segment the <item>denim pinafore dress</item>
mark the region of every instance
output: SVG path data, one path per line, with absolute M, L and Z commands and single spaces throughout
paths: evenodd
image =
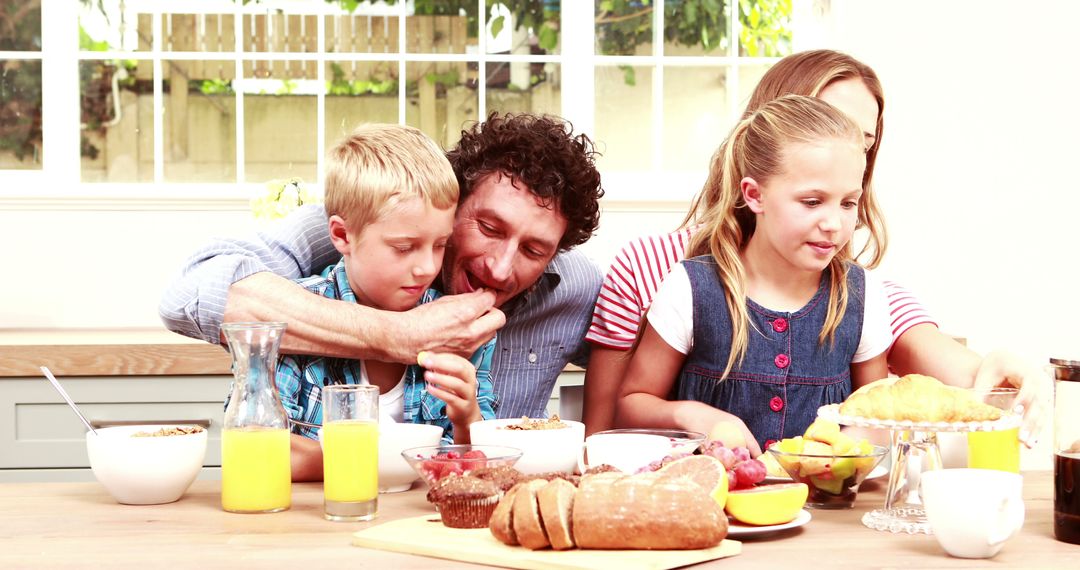
M 716 264 L 711 256 L 700 256 L 682 262 L 689 276 L 693 295 L 694 346 L 684 362 L 677 384 L 677 399 L 700 401 L 740 417 L 748 427 L 763 450 L 774 441 L 801 435 L 814 419 L 820 406 L 842 402 L 851 392 L 850 364 L 859 344 L 863 325 L 865 278 L 862 268 L 853 263 L 848 265 L 847 278 L 849 292 L 846 310 L 832 343 L 819 344 L 818 336 L 825 322 L 831 278 L 825 271 L 816 293 L 804 307 L 793 313 L 773 311 L 747 299 L 747 307 L 750 326 L 747 350 L 743 362 L 732 369 L 727 378 L 720 380 L 731 350 L 731 319 Z

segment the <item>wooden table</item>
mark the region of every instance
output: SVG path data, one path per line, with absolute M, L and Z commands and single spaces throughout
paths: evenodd
M 98 483 L 16 483 L 0 485 L 0 568 L 108 567 L 232 568 L 269 567 L 303 570 L 326 569 L 334 562 L 349 568 L 470 568 L 469 564 L 358 548 L 350 545 L 351 533 L 379 522 L 432 513 L 421 489 L 380 497 L 380 517 L 372 523 L 332 523 L 322 518 L 321 484 L 294 484 L 292 510 L 271 515 L 239 515 L 222 512 L 219 505 L 219 481 L 198 481 L 178 503 L 153 506 L 117 505 Z M 997 557 L 987 560 L 965 560 L 948 557 L 930 535 L 894 535 L 865 528 L 859 520 L 865 512 L 884 505 L 884 486 L 881 479 L 865 483 L 854 509 L 841 511 L 812 510 L 813 519 L 807 526 L 744 542 L 742 554 L 700 567 L 729 568 L 965 568 L 978 567 L 1051 568 L 1080 568 L 1080 546 L 1054 541 L 1052 530 L 1052 472 L 1038 471 L 1025 473 L 1026 523 L 1020 535 L 1012 539 Z

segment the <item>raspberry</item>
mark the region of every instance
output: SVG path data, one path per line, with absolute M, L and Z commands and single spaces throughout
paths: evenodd
M 481 458 L 486 459 L 486 454 L 481 450 L 469 450 L 462 455 L 462 458 L 467 459 L 474 459 Z

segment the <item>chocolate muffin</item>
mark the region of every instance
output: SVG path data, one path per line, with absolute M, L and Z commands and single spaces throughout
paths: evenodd
M 444 525 L 453 528 L 487 528 L 491 515 L 498 503 L 501 493 L 495 483 L 468 475 L 464 476 L 451 475 L 440 480 L 427 494 L 428 501 L 437 505 Z
M 470 471 L 469 475 L 483 480 L 490 481 L 496 485 L 503 494 L 523 478 L 523 474 L 519 471 L 510 466 L 502 465 L 500 466 L 479 468 Z

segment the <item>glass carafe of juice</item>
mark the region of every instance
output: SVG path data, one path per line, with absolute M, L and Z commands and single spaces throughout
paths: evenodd
M 286 327 L 285 323 L 258 323 L 229 323 L 222 326 L 233 360 L 234 382 L 226 409 L 222 429 L 222 506 L 225 511 L 241 513 L 266 513 L 287 510 L 291 503 L 290 435 L 287 416 L 277 392 L 275 378 L 280 341 Z
M 1054 378 L 1054 452 L 1055 456 L 1054 479 L 1054 533 L 1057 540 L 1080 545 L 1080 416 L 1076 413 L 1080 408 L 1080 360 L 1051 359 L 1050 370 Z

